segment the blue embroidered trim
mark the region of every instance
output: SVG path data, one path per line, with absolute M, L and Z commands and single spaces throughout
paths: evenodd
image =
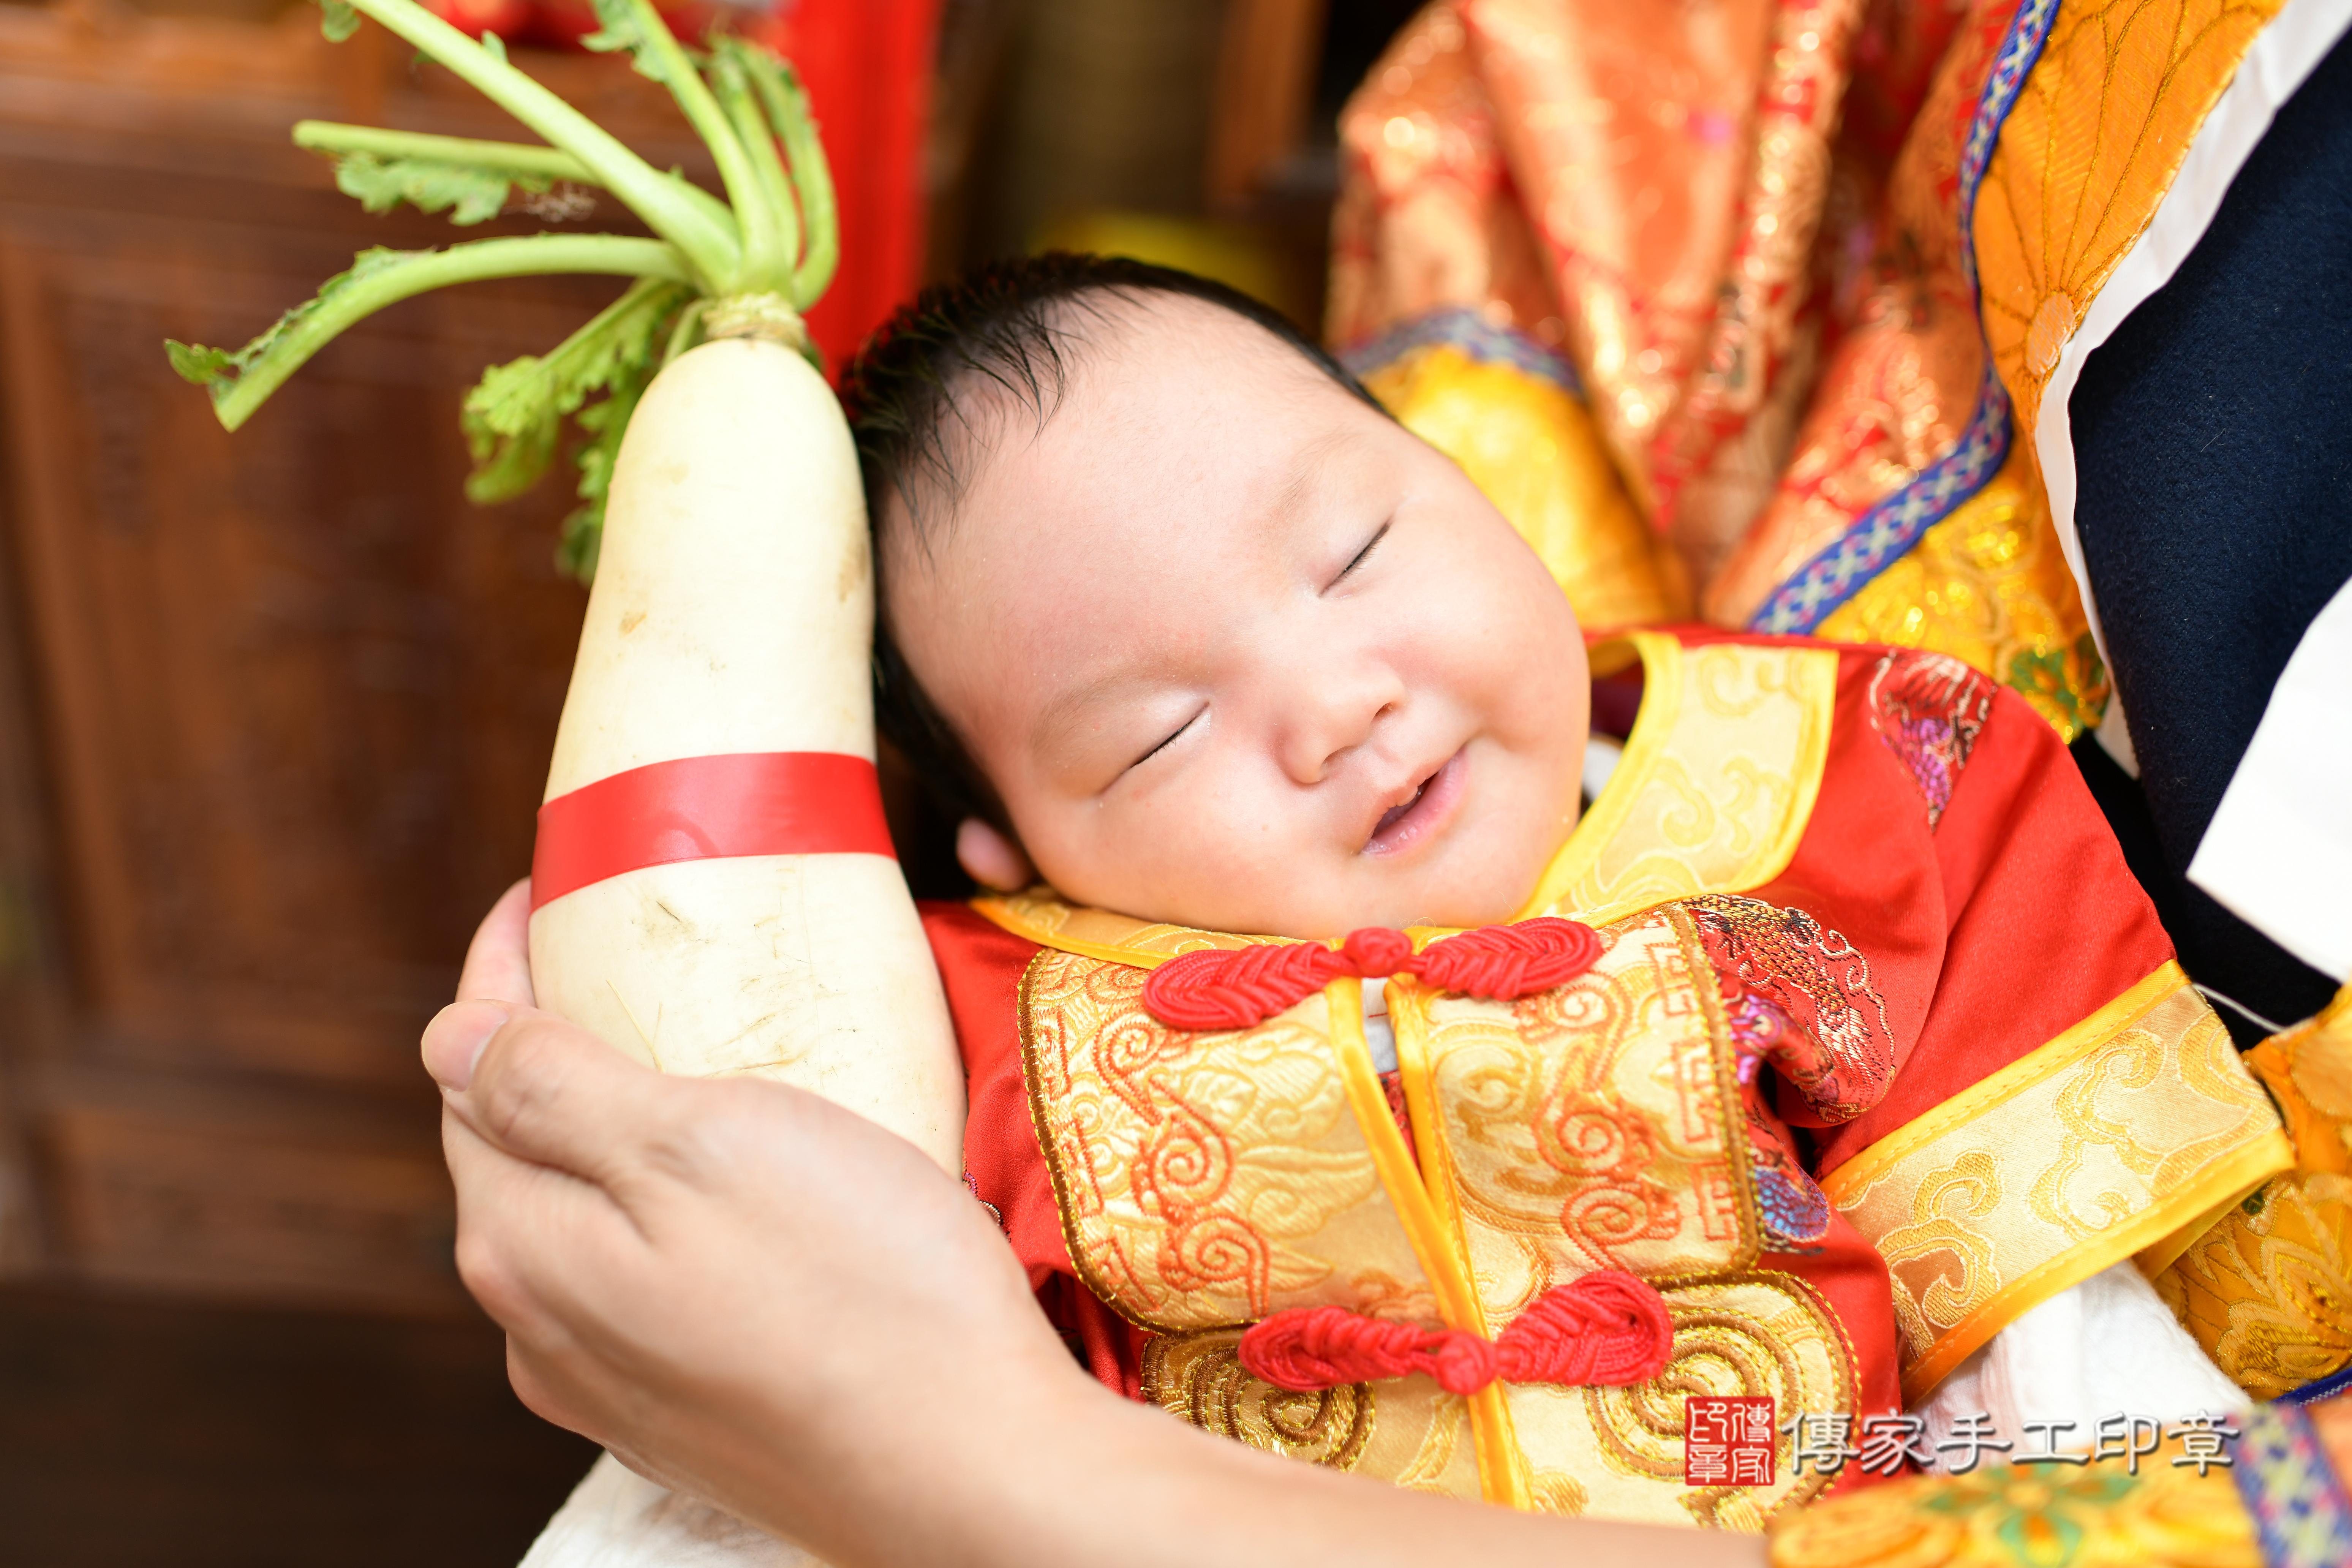
M 1954 445 L 1904 487 L 1874 505 L 1766 600 L 1749 622 L 1751 629 L 1771 633 L 1808 633 L 1915 543 L 1927 530 L 1982 488 L 2007 458 L 2013 426 L 2010 400 L 1993 367 L 1989 341 L 1985 342 L 1985 374 L 1972 416 Z M 1958 229 L 1962 268 L 1981 321 L 1981 300 L 1973 251 L 1972 208 L 2000 131 L 2045 42 L 2060 0 L 2023 0 L 2005 36 L 1963 144 L 1959 165 Z
M 2335 1373 L 2314 1381 L 2278 1396 L 2277 1403 L 2300 1406 L 2316 1403 L 2352 1390 L 2352 1365 Z
M 2242 1437 L 2236 1447 L 2231 1474 L 2259 1535 L 2266 1568 L 2336 1568 L 2352 1560 L 2352 1505 L 2320 1444 L 2308 1415 L 2300 1407 L 2274 1404 L 2256 1406 L 2243 1417 Z
M 1438 345 L 1452 346 L 1478 363 L 1500 363 L 1581 395 L 1580 383 L 1568 359 L 1511 328 L 1494 323 L 1475 309 L 1453 306 L 1420 315 L 1339 353 L 1342 366 L 1361 379 L 1417 349 Z

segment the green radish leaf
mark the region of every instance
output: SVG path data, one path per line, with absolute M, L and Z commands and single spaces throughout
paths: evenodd
M 478 42 L 485 51 L 502 63 L 509 63 L 509 57 L 502 37 L 493 32 L 485 31 L 480 37 Z
M 351 153 L 337 160 L 337 186 L 341 192 L 359 200 L 368 213 L 384 213 L 404 202 L 428 214 L 448 210 L 453 225 L 467 226 L 486 221 L 502 211 L 514 186 L 537 195 L 552 189 L 551 179 L 426 158 L 381 156 L 368 153 Z
M 607 398 L 581 411 L 576 422 L 591 437 L 574 457 L 579 478 L 577 491 L 583 503 L 566 518 L 556 553 L 557 567 L 584 585 L 592 585 L 601 552 L 601 542 L 612 477 L 621 441 L 639 400 L 659 366 L 649 361 L 632 366 L 614 380 Z
M 635 72 L 668 86 L 668 74 L 639 13 L 630 0 L 594 0 L 594 10 L 601 26 L 600 30 L 580 39 L 583 47 L 598 52 L 630 51 Z
M 546 356 L 525 356 L 488 370 L 464 401 L 462 425 L 477 466 L 467 485 L 469 498 L 481 503 L 517 496 L 539 479 L 556 453 L 562 419 L 581 411 L 588 398 L 601 390 L 617 395 L 649 379 L 668 319 L 691 292 L 677 284 L 643 279 Z M 607 405 L 580 414 L 583 426 L 596 435 L 596 416 Z
M 604 508 L 601 500 L 592 506 L 583 506 L 566 518 L 555 554 L 557 571 L 575 580 L 583 587 L 593 586 L 601 550 Z
M 239 367 L 236 355 L 219 348 L 189 344 L 167 338 L 165 345 L 172 368 L 186 381 L 198 385 L 207 385 L 233 375 Z
M 338 43 L 347 40 L 357 31 L 360 24 L 360 15 L 347 0 L 321 0 L 321 32 L 329 41 Z
M 357 255 L 352 267 L 326 280 L 313 298 L 293 308 L 241 349 L 232 351 L 165 340 L 166 352 L 173 368 L 186 380 L 208 388 L 215 405 L 226 399 L 245 370 L 341 290 L 373 273 L 425 253 L 374 247 Z

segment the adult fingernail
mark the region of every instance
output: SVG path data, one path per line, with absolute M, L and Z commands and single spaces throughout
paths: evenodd
M 445 1089 L 461 1091 L 469 1086 L 477 1062 L 490 1039 L 509 1020 L 509 1011 L 499 1003 L 470 1000 L 446 1005 L 427 1026 L 422 1039 L 422 1056 L 428 1073 Z

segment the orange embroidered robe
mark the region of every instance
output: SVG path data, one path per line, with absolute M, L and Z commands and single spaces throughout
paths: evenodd
M 1769 1394 L 1783 1421 L 1799 1412 L 1874 1414 L 1916 1399 L 2027 1307 L 2126 1257 L 2158 1270 L 2220 1214 L 2293 1160 L 2276 1115 L 2193 990 L 2055 734 L 2022 700 L 1948 656 L 1726 635 L 1640 633 L 1594 650 L 1596 669 L 1641 664 L 1643 695 L 1622 762 L 1521 913 L 1579 917 L 1604 937 L 1601 961 L 1575 982 L 1514 1004 L 1436 993 L 1412 979 L 1388 983 L 1400 1071 L 1384 1086 L 1366 1048 L 1358 982 L 1343 980 L 1255 1028 L 1194 1035 L 1161 1025 L 1141 1005 L 1148 971 L 1176 952 L 1267 940 L 1148 924 L 1034 894 L 926 910 L 971 1077 L 970 1180 L 1002 1218 L 1045 1305 L 1105 1382 L 1205 1427 L 1303 1458 L 1517 1507 L 1750 1529 L 1824 1489 L 1822 1476 L 1792 1474 L 1785 1438 L 1770 1487 L 1685 1486 L 1684 1394 Z M 1328 1305 L 1495 1335 L 1546 1289 L 1599 1267 L 1629 1269 L 1661 1289 L 1676 1324 L 1668 1371 L 1633 1389 L 1496 1384 L 1463 1399 L 1423 1376 L 1297 1395 L 1251 1379 L 1233 1348 L 1245 1325 L 1287 1307 Z

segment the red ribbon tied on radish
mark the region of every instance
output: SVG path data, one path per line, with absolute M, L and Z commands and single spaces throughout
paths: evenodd
M 1433 1329 L 1374 1318 L 1334 1306 L 1286 1310 L 1245 1330 L 1237 1347 L 1238 1360 L 1254 1377 L 1283 1388 L 1307 1392 L 1426 1373 L 1450 1393 L 1467 1396 L 1496 1380 L 1575 1386 L 1634 1384 L 1655 1379 L 1666 1367 L 1674 1331 L 1670 1313 L 1656 1289 L 1621 1270 L 1599 1270 L 1548 1290 L 1492 1341 L 1464 1330 Z
M 1565 984 L 1588 971 L 1601 955 L 1601 939 L 1582 922 L 1549 916 L 1510 924 L 1483 927 L 1440 940 L 1416 954 L 1406 932 L 1388 928 L 1358 929 L 1337 950 L 1314 942 L 1262 944 L 1230 950 L 1201 950 L 1176 956 L 1153 971 L 1143 991 L 1144 1003 L 1152 1016 L 1171 1027 L 1200 1031 L 1248 1028 L 1342 977 L 1380 978 L 1407 973 L 1444 992 L 1510 1001 Z
M 858 853 L 895 858 L 874 763 L 860 756 L 833 752 L 719 753 L 654 763 L 619 773 L 549 801 L 540 809 L 532 869 L 532 910 L 584 887 L 646 867 L 700 859 L 778 855 Z

